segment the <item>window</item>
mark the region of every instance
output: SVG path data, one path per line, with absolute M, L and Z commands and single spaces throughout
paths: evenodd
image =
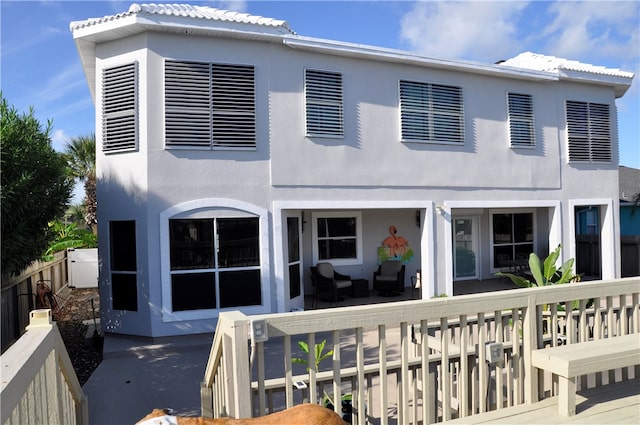
M 262 303 L 261 295 L 260 262 L 259 253 L 258 218 L 243 218 L 169 219 L 172 311 L 196 310 L 258 305 Z
M 339 73 L 311 70 L 306 70 L 305 75 L 306 122 L 306 131 L 308 136 L 343 136 L 343 104 L 342 75 Z
M 528 259 L 530 253 L 534 252 L 534 226 L 533 213 L 522 212 L 524 213 L 496 213 L 492 214 L 492 234 L 493 258 L 494 268 L 499 268 L 499 259 L 502 258 L 511 261 L 518 259 Z
M 458 87 L 400 80 L 401 137 L 403 141 L 449 143 L 464 143 L 464 120 L 462 94 L 462 89 Z
M 313 252 L 314 262 L 328 261 L 335 265 L 362 264 L 362 241 L 361 214 L 357 212 L 328 212 L 313 214 L 313 241 L 314 239 Z
M 119 310 L 137 311 L 137 271 L 136 248 L 135 221 L 112 221 L 109 226 L 110 248 L 110 255 L 112 298 L 112 309 Z
M 535 140 L 533 112 L 532 96 L 526 94 L 508 93 L 508 114 L 510 135 L 511 147 L 517 147 L 535 146 Z
M 612 158 L 612 148 L 609 105 L 605 104 L 571 101 L 566 101 L 566 111 L 569 157 L 569 162 L 611 162 Z
M 165 143 L 167 147 L 223 148 L 256 148 L 255 70 L 253 66 L 244 65 L 214 64 L 199 62 L 167 61 L 165 63 Z
M 131 151 L 137 149 L 137 62 L 125 65 L 103 69 L 102 74 L 102 127 L 103 141 L 102 148 L 103 152 L 116 152 Z

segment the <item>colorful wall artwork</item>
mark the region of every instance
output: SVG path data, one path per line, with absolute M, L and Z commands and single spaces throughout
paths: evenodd
M 381 264 L 385 261 L 393 260 L 400 261 L 404 264 L 407 264 L 412 261 L 414 257 L 414 253 L 407 240 L 403 237 L 398 235 L 398 228 L 394 225 L 390 225 L 389 230 L 390 236 L 384 239 L 381 245 L 378 249 L 378 264 Z

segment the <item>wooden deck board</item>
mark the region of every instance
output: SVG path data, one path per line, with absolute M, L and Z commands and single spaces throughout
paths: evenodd
M 640 377 L 632 380 L 578 392 L 577 397 L 577 414 L 568 418 L 557 414 L 557 397 L 548 398 L 534 404 L 517 406 L 459 419 L 452 420 L 447 424 L 551 424 L 640 424 Z

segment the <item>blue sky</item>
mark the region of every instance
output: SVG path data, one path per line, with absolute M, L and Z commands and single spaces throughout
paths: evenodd
M 290 27 L 300 35 L 400 49 L 444 59 L 460 59 L 491 63 L 528 51 L 557 56 L 632 72 L 636 74 L 633 85 L 624 97 L 617 101 L 619 122 L 620 164 L 640 169 L 640 91 L 638 82 L 640 67 L 640 1 L 495 1 L 491 2 L 477 1 L 447 2 L 427 1 L 212 1 L 172 1 L 168 2 L 197 4 L 239 11 L 288 21 Z M 41 122 L 53 121 L 52 136 L 54 147 L 61 149 L 70 138 L 95 132 L 94 107 L 69 28 L 69 22 L 125 12 L 134 1 L 10 1 L 0 0 L 1 54 L 0 84 L 4 97 L 21 112 L 32 106 Z

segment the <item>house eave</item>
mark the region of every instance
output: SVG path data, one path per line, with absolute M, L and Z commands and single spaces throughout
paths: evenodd
M 558 81 L 558 75 L 547 72 L 466 61 L 438 59 L 418 55 L 399 50 L 383 48 L 351 43 L 331 41 L 322 39 L 291 35 L 283 37 L 283 44 L 291 48 L 317 53 L 379 61 L 404 64 L 469 73 L 535 81 Z
M 260 26 L 258 31 L 255 25 L 245 23 L 210 21 L 202 20 L 194 23 L 193 19 L 186 17 L 170 17 L 159 15 L 131 15 L 108 21 L 92 24 L 85 21 L 81 22 L 72 22 L 70 26 L 89 86 L 92 97 L 95 104 L 95 45 L 124 38 L 147 32 L 178 34 L 184 37 L 202 36 L 231 38 L 248 40 L 276 42 L 280 43 L 284 30 L 277 27 L 268 27 Z
M 633 74 L 628 77 L 595 73 L 564 69 L 559 69 L 558 74 L 560 80 L 565 80 L 604 86 L 608 86 L 613 87 L 616 99 L 623 97 L 631 86 L 633 78 Z

